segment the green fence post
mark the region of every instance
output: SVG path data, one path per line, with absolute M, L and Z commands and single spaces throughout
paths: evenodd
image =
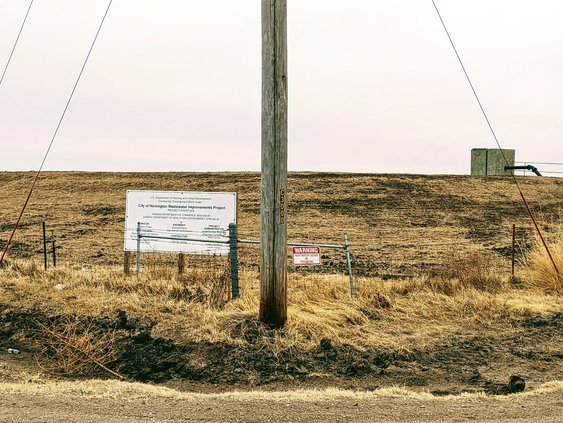
M 46 229 L 46 224 L 45 217 L 43 217 L 42 220 L 42 226 L 43 246 L 44 266 L 44 270 L 47 270 L 48 266 L 47 249 Z
M 238 245 L 236 225 L 235 223 L 229 223 L 229 240 L 230 250 L 229 254 L 230 260 L 231 280 L 232 286 L 232 298 L 235 299 L 240 296 L 239 288 L 238 265 Z
M 56 261 L 57 263 L 56 254 L 56 238 L 54 234 L 53 233 L 51 239 L 52 247 L 52 251 L 53 267 L 56 268 Z
M 141 225 L 139 221 L 137 224 L 137 241 L 136 262 L 136 269 L 137 279 L 139 279 L 140 269 L 140 260 L 141 240 Z
M 344 235 L 346 256 L 350 285 L 350 294 L 352 298 L 356 298 L 356 291 L 353 278 L 352 270 L 349 244 L 348 235 L 346 234 Z

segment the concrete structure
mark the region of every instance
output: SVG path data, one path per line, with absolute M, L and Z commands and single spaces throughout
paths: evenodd
M 471 175 L 507 176 L 511 176 L 514 172 L 511 170 L 505 170 L 506 166 L 515 166 L 515 149 L 490 149 L 476 148 L 471 150 Z
M 471 150 L 471 176 L 483 175 L 487 175 L 487 149 L 477 148 Z

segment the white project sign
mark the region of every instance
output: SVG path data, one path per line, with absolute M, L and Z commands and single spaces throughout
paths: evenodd
M 126 198 L 125 246 L 125 251 L 137 251 L 138 245 L 138 233 L 140 233 L 140 252 L 181 252 L 195 254 L 216 254 L 225 255 L 229 253 L 228 237 L 229 233 L 228 228 L 230 223 L 236 223 L 236 212 L 237 206 L 236 193 L 222 192 L 142 191 L 128 190 Z M 194 242 L 188 240 L 221 241 L 225 243 Z M 161 238 L 174 238 L 173 240 Z

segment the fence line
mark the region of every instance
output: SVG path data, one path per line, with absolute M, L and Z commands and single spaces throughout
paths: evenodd
M 425 227 L 408 227 L 400 232 L 374 226 L 371 232 L 364 235 L 356 232 L 353 247 L 348 250 L 349 257 L 345 257 L 345 244 L 338 243 L 336 238 L 313 229 L 304 236 L 318 237 L 321 242 L 317 244 L 305 243 L 290 243 L 290 246 L 321 246 L 321 265 L 306 267 L 294 266 L 288 253 L 288 283 L 305 284 L 314 283 L 315 278 L 308 277 L 317 274 L 323 277 L 336 276 L 335 283 L 345 284 L 352 271 L 354 277 L 361 278 L 401 279 L 432 274 L 450 265 L 453 257 L 477 251 L 488 251 L 502 258 L 510 270 L 512 224 L 489 229 L 486 234 L 461 231 L 444 227 L 428 236 Z M 124 264 L 122 243 L 116 241 L 115 230 L 95 234 L 95 238 L 77 233 L 73 227 L 57 225 L 55 264 L 70 265 L 74 270 L 89 272 L 98 267 L 117 269 Z M 13 242 L 9 257 L 21 259 L 39 259 L 43 253 L 40 221 L 26 224 L 27 232 L 20 232 Z M 178 253 L 158 253 L 147 251 L 137 255 L 133 252 L 131 256 L 131 265 L 142 258 L 142 270 L 147 275 L 165 274 L 171 277 L 182 273 L 175 268 L 180 266 Z M 237 241 L 237 263 L 242 271 L 259 272 L 259 242 L 242 236 Z M 222 277 L 231 264 L 227 253 L 206 259 L 184 254 L 185 265 L 213 269 L 212 279 Z M 533 237 L 527 226 L 517 226 L 517 252 L 519 256 L 533 244 Z M 170 236 L 181 242 L 191 239 L 202 244 L 203 238 L 197 237 L 189 238 Z M 557 233 L 558 225 L 553 222 L 548 228 L 548 237 Z M 48 243 L 49 259 L 48 267 L 52 267 L 52 244 Z M 218 240 L 223 245 L 228 245 L 227 237 L 223 236 Z M 231 286 L 231 294 L 236 297 L 237 291 Z M 51 234 L 53 227 L 48 226 L 48 233 Z M 0 240 L 0 248 L 7 242 Z M 439 240 L 442 233 L 445 240 Z M 229 269 L 231 279 L 234 273 Z M 350 292 L 355 288 L 351 283 Z
M 515 164 L 524 166 L 531 165 L 535 166 L 540 172 L 544 176 L 548 175 L 558 177 L 562 177 L 559 175 L 563 175 L 563 163 L 551 162 L 544 162 L 527 161 L 523 162 L 515 162 Z M 527 176 L 528 174 L 533 173 L 529 170 L 524 169 L 515 171 L 515 173 L 520 174 L 523 176 Z
M 391 231 L 386 231 L 376 236 L 371 235 L 370 244 L 355 242 L 350 251 L 350 261 L 354 274 L 364 277 L 381 277 L 386 279 L 396 277 L 403 278 L 417 276 L 443 266 L 452 254 L 478 249 L 485 249 L 498 253 L 508 260 L 510 253 L 510 236 L 511 226 L 506 225 L 506 243 L 467 239 L 467 235 L 461 234 L 458 240 L 437 242 L 425 240 L 422 233 L 405 233 L 403 241 L 387 239 L 387 235 L 397 235 Z M 82 268 L 90 268 L 96 266 L 119 266 L 123 264 L 123 244 L 111 245 L 109 250 L 103 246 L 108 244 L 103 239 L 94 247 L 91 242 L 87 244 L 77 239 L 69 237 L 67 233 L 56 233 L 56 262 L 62 264 L 73 264 Z M 41 256 L 43 252 L 42 236 L 19 233 L 12 243 L 9 257 L 24 259 Z M 292 268 L 288 270 L 299 274 L 315 272 L 324 274 L 345 271 L 345 259 L 340 264 L 340 256 L 332 254 L 322 246 L 338 244 L 320 243 L 315 245 L 322 247 L 322 266 L 316 266 L 311 272 L 306 268 Z M 239 248 L 239 264 L 246 269 L 258 270 L 259 251 L 250 244 L 244 244 L 249 239 L 241 238 Z M 520 244 L 525 251 L 533 243 L 530 228 L 518 226 L 517 235 Z M 5 246 L 6 240 L 0 239 L 0 248 Z M 149 257 L 151 253 L 147 252 L 143 257 Z M 306 245 L 309 243 L 294 243 L 298 245 Z M 259 245 L 257 240 L 253 246 Z
M 229 245 L 230 270 L 231 274 L 231 287 L 233 298 L 239 297 L 238 271 L 239 273 L 238 250 L 239 244 L 260 245 L 260 241 L 254 240 L 250 240 L 238 239 L 236 225 L 233 223 L 229 225 L 229 240 L 200 239 L 184 237 L 167 237 L 159 235 L 145 234 L 141 233 L 141 226 L 138 222 L 136 234 L 137 239 L 136 260 L 136 273 L 138 278 L 140 275 L 141 241 L 147 239 L 184 242 L 185 243 L 201 243 L 225 245 Z M 344 245 L 322 244 L 291 242 L 286 243 L 288 246 L 299 247 L 316 247 L 328 249 L 340 249 L 345 251 L 346 263 L 346 268 L 348 272 L 349 280 L 350 294 L 353 299 L 356 295 L 356 291 L 353 277 L 351 260 L 350 247 L 347 234 L 344 234 Z M 128 258 L 124 259 L 128 262 Z

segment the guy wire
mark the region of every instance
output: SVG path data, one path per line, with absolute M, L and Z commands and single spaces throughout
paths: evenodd
M 27 197 L 7 243 L 0 258 L 0 264 L 2 263 L 20 223 L 22 217 L 31 197 L 36 184 L 50 151 L 54 141 L 57 135 L 67 111 L 75 92 L 83 73 L 92 51 L 100 33 L 113 0 L 110 0 L 101 21 L 83 64 L 69 97 L 65 107 L 59 120 L 46 152 L 41 163 L 40 167 L 35 176 Z
M 3 81 L 15 50 L 26 22 L 31 8 L 34 0 L 31 0 L 23 21 L 22 23 L 14 44 L 6 64 L 1 77 L 0 78 L 0 85 L 1 85 Z
M 506 166 L 509 167 L 510 165 L 505 155 L 487 114 L 477 93 L 455 45 L 436 4 L 434 0 L 432 0 L 433 5 L 444 29 L 461 67 L 470 86 L 476 100 L 489 128 L 492 135 L 500 151 Z M 542 243 L 558 275 L 560 274 L 559 270 L 539 226 L 513 171 L 511 175 L 522 199 L 525 207 L 541 240 Z

